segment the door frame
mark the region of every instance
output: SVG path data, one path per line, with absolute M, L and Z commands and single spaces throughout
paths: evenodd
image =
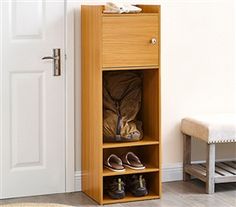
M 67 32 L 73 30 L 71 23 L 73 20 L 73 15 L 69 14 L 67 8 L 68 1 L 64 0 L 64 41 L 65 59 L 64 63 L 65 77 L 65 108 L 66 106 L 65 113 L 66 120 L 65 123 L 65 132 L 66 130 L 65 137 L 65 192 L 71 192 L 75 191 L 75 183 L 74 179 L 75 169 L 75 162 L 74 164 L 75 157 L 74 142 L 75 144 L 74 137 L 74 111 L 75 113 L 74 106 L 74 63 L 73 40 L 74 36 L 73 32 Z M 3 30 L 2 25 L 2 15 L 3 4 L 0 0 L 0 149 L 2 149 L 2 126 L 2 102 L 3 98 L 2 93 L 3 88 L 2 73 L 3 68 L 2 65 L 2 59 L 3 55 L 2 46 L 2 41 L 3 36 L 2 34 Z M 3 179 L 2 174 L 3 170 L 2 162 L 0 162 L 0 182 L 1 184 Z M 0 199 L 2 198 L 3 194 L 2 190 L 2 186 L 0 184 Z M 0 150 L 0 161 L 3 159 L 2 150 Z
M 74 13 L 70 11 L 70 5 L 68 0 L 64 0 L 65 2 L 65 22 L 64 33 L 65 41 L 64 39 L 65 45 L 65 66 L 64 66 L 66 73 L 66 110 L 66 170 L 66 192 L 75 192 L 75 103 L 74 105 L 75 100 L 74 69 Z
M 2 163 L 1 161 L 3 157 L 2 154 L 2 140 L 1 138 L 3 134 L 2 133 L 2 114 L 3 116 L 2 109 L 2 81 L 3 83 L 2 78 L 2 56 L 3 54 L 2 49 L 2 45 L 1 47 L 2 43 L 2 1 L 0 1 L 0 182 L 1 184 L 2 182 L 2 173 L 3 169 L 2 167 Z M 2 198 L 2 185 L 0 184 L 0 198 Z

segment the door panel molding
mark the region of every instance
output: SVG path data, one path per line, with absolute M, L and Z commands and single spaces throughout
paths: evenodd
M 10 126 L 12 134 L 11 135 L 11 159 L 12 164 L 11 169 L 31 167 L 43 167 L 44 163 L 45 154 L 44 149 L 45 130 L 44 123 L 46 122 L 45 117 L 45 91 L 44 89 L 45 75 L 43 71 L 39 72 L 10 72 L 10 107 L 11 115 Z M 31 111 L 26 115 L 23 111 Z
M 12 38 L 15 39 L 27 39 L 25 40 L 34 39 L 42 39 L 45 26 L 44 24 L 45 14 L 45 1 L 43 0 L 40 0 L 36 1 L 29 2 L 19 1 L 11 1 L 11 28 Z M 27 10 L 27 12 L 24 11 Z

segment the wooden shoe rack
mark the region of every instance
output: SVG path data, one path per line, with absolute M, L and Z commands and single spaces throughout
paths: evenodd
M 104 6 L 83 5 L 81 9 L 82 53 L 82 191 L 100 204 L 107 204 L 160 198 L 161 194 L 161 170 L 160 156 L 161 152 L 160 111 L 160 6 L 146 5 L 139 5 L 142 9 L 142 13 L 132 14 L 103 14 Z M 143 74 L 142 101 L 142 105 L 139 117 L 143 124 L 144 138 L 140 141 L 134 142 L 112 143 L 103 143 L 103 74 L 108 71 L 136 70 Z M 115 200 L 108 197 L 104 191 L 104 181 L 108 176 L 127 175 L 129 174 L 144 174 L 147 183 L 149 194 L 143 197 L 135 197 L 128 193 L 125 198 Z M 112 153 L 119 155 L 129 151 L 135 152 L 146 166 L 145 170 L 135 170 L 127 169 L 123 172 L 113 172 L 107 169 L 103 168 L 103 159 Z

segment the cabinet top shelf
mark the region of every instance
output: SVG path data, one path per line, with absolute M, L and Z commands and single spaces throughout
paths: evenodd
M 100 14 L 100 15 L 108 17 L 111 16 L 122 16 L 126 15 L 131 16 L 148 15 L 157 15 L 159 13 L 160 15 L 160 5 L 135 5 L 138 7 L 142 9 L 143 10 L 139 13 L 124 13 L 120 14 L 112 13 L 103 13 L 105 6 L 103 5 L 82 5 L 82 8 L 86 8 L 85 7 L 89 8 L 93 8 L 98 10 Z
M 158 16 L 158 13 L 145 13 L 139 12 L 141 13 L 121 13 L 123 14 L 115 13 L 103 13 L 102 16 L 105 17 L 116 17 L 127 16 L 131 16 L 135 17 L 140 16 Z

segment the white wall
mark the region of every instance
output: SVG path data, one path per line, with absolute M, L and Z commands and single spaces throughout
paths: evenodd
M 162 56 L 161 60 L 162 64 L 162 148 L 163 167 L 164 169 L 163 176 L 164 180 L 181 179 L 182 150 L 182 138 L 179 130 L 179 126 L 181 118 L 194 114 L 202 113 L 227 112 L 236 112 L 236 70 L 234 66 L 234 51 L 233 47 L 235 44 L 234 34 L 233 9 L 233 0 L 164 0 L 160 1 L 131 1 L 129 2 L 161 4 L 162 40 Z M 80 171 L 81 167 L 80 144 L 81 134 L 80 121 L 80 67 L 75 68 L 76 88 L 76 170 Z M 217 158 L 223 159 L 236 157 L 236 146 L 223 144 L 217 147 Z M 204 144 L 199 142 L 194 142 L 193 151 L 193 157 L 195 160 L 204 159 Z M 77 8 L 80 9 L 80 5 L 93 2 L 95 1 L 74 1 L 69 4 L 71 9 Z M 80 52 L 80 37 L 77 35 L 78 40 L 76 44 L 77 52 Z M 80 58 L 76 57 L 77 65 L 80 65 Z M 106 1 L 96 1 L 96 4 L 103 3 Z

